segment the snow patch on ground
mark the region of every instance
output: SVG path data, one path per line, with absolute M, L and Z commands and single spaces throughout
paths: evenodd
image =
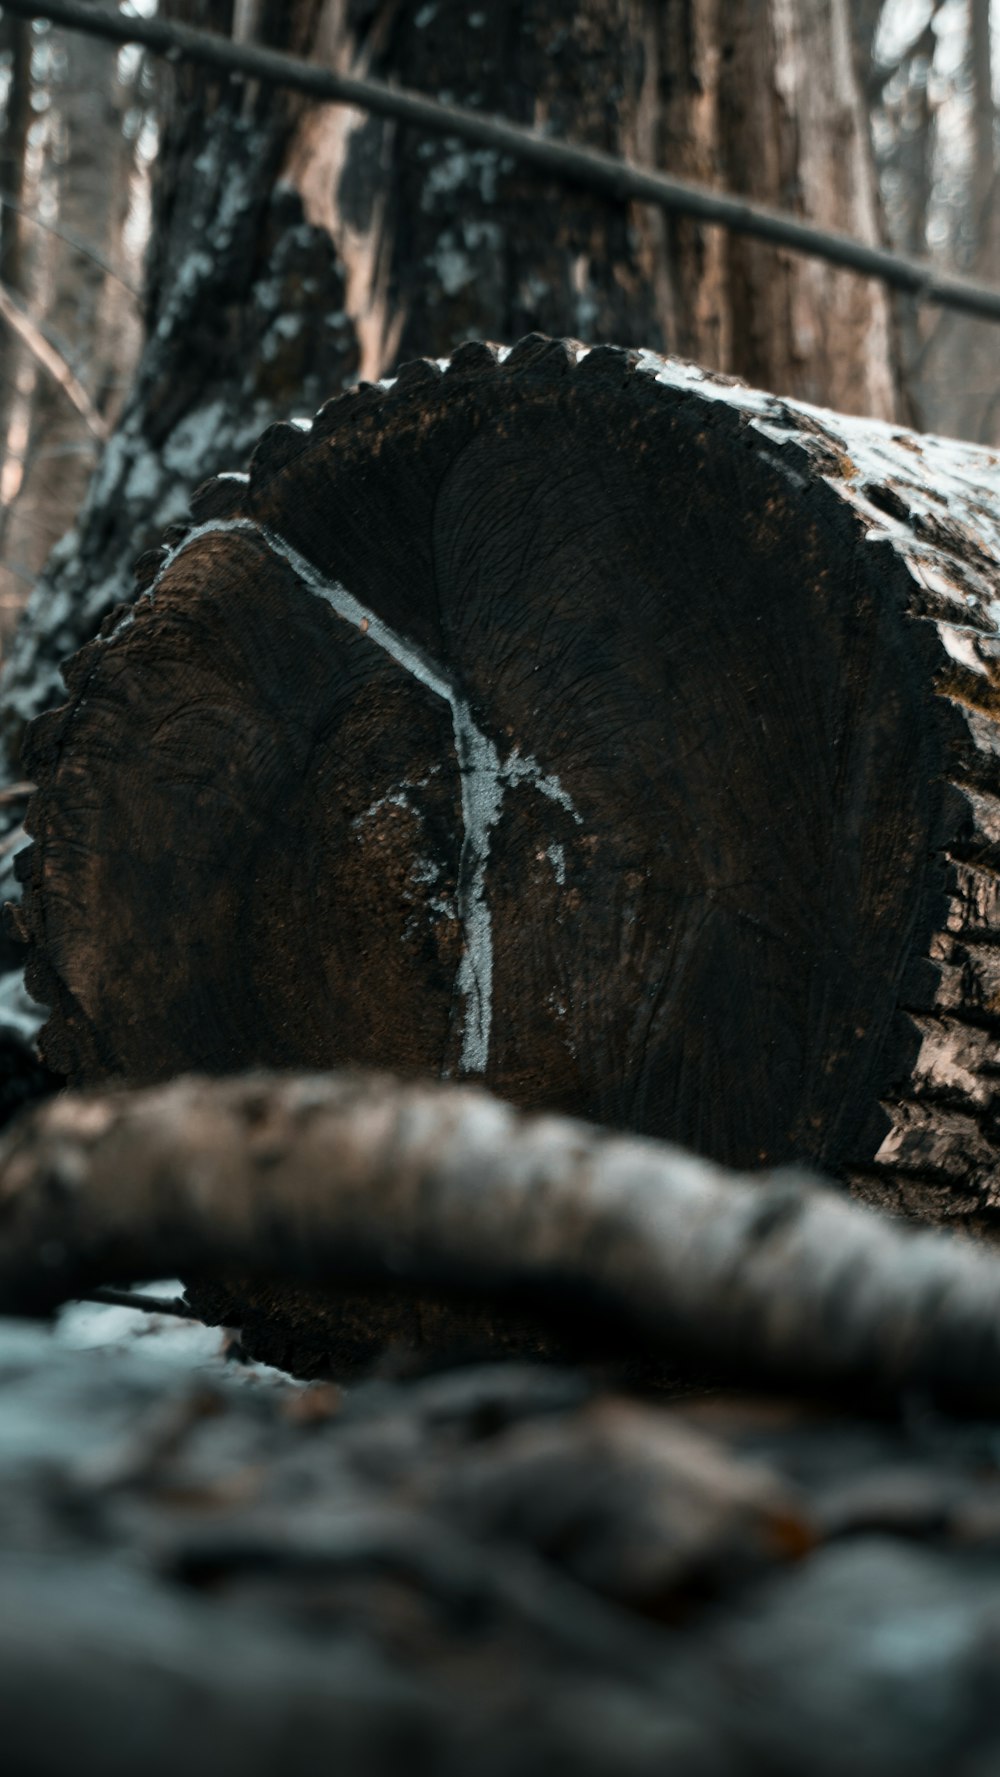
M 247 1364 L 226 1355 L 225 1333 L 196 1321 L 89 1302 L 70 1302 L 50 1321 L 0 1317 L 0 1459 L 6 1476 L 23 1465 L 69 1463 L 79 1473 L 93 1460 L 105 1466 L 135 1441 L 136 1417 L 157 1404 L 185 1398 L 193 1386 L 228 1392 L 250 1386 L 300 1391 L 302 1386 L 282 1372 L 263 1364 Z M 179 1295 L 182 1285 L 172 1281 L 149 1286 L 159 1296 Z M 83 1401 L 80 1397 L 81 1376 L 96 1385 Z

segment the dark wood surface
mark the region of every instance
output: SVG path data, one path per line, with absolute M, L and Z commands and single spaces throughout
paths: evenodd
M 948 917 L 945 851 L 969 814 L 948 786 L 961 724 L 935 684 L 939 650 L 930 624 L 913 622 L 914 582 L 894 552 L 865 542 L 867 524 L 822 477 L 831 455 L 774 449 L 727 400 L 659 384 L 627 354 L 527 339 L 501 364 L 487 347 L 463 347 L 446 371 L 418 362 L 389 389 L 366 388 L 327 404 L 310 430 L 276 427 L 260 441 L 249 479 L 207 483 L 183 549 L 140 564 L 141 597 L 68 666 L 69 703 L 35 723 L 27 756 L 40 788 L 31 806 L 22 929 L 31 941 L 28 984 L 53 1009 L 42 1040 L 48 1063 L 76 1083 L 161 1080 L 180 1070 L 357 1063 L 482 1080 L 521 1106 L 550 1107 L 678 1141 L 737 1166 L 807 1158 L 838 1174 L 871 1166 L 890 1124 L 882 1105 L 911 1089 L 922 1034 L 900 1011 L 926 993 L 932 942 Z

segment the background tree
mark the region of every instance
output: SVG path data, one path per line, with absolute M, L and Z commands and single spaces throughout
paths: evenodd
M 0 638 L 9 638 L 16 617 L 53 546 L 75 517 L 108 430 L 118 416 L 141 343 L 139 288 L 148 223 L 148 168 L 158 133 L 148 106 L 151 78 L 136 49 L 109 53 L 107 45 L 7 15 L 0 23 L 5 88 L 0 155 L 0 433 L 3 461 L 0 477 Z M 83 399 L 76 405 L 33 349 L 39 338 L 50 345 L 79 384 Z M 30 330 L 18 329 L 19 314 Z
M 860 62 L 866 78 L 873 138 L 889 238 L 899 248 L 990 282 L 1000 273 L 996 193 L 996 53 L 988 0 L 887 0 L 878 7 L 855 0 Z M 905 301 L 900 307 L 905 382 L 918 426 L 991 444 L 1000 439 L 1000 416 L 995 373 L 996 341 L 992 327 L 961 315 L 921 312 Z

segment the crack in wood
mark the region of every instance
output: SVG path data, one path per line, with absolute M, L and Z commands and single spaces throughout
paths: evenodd
M 491 832 L 500 819 L 506 790 L 525 782 L 569 813 L 579 825 L 583 819 L 557 777 L 544 773 L 532 755 L 522 756 L 516 747 L 503 762 L 496 746 L 475 721 L 470 703 L 451 679 L 423 650 L 393 629 L 338 582 L 328 579 L 290 543 L 265 526 L 258 532 L 272 551 L 285 561 L 306 589 L 325 600 L 340 618 L 354 626 L 450 708 L 461 788 L 463 831 L 458 880 L 458 910 L 465 937 L 455 987 L 466 1002 L 459 1067 L 462 1074 L 484 1073 L 488 1062 L 492 1020 L 493 954 L 492 917 L 486 891 Z
M 482 1074 L 488 1065 L 492 1022 L 493 966 L 492 916 L 486 890 L 491 834 L 501 817 L 505 793 L 523 783 L 531 786 L 582 825 L 582 817 L 557 776 L 544 773 L 538 761 L 515 747 L 503 761 L 497 747 L 475 720 L 470 702 L 451 678 L 424 650 L 389 626 L 375 611 L 364 605 L 339 582 L 331 580 L 278 533 L 247 518 L 208 521 L 194 528 L 168 553 L 144 598 L 151 601 L 169 568 L 194 544 L 205 536 L 242 531 L 259 539 L 292 570 L 301 585 L 328 604 L 336 615 L 364 635 L 450 709 L 461 790 L 463 833 L 458 876 L 458 917 L 465 935 L 454 987 L 465 1003 L 459 1069 L 462 1074 Z M 135 609 L 132 605 L 103 639 L 111 644 L 135 622 Z

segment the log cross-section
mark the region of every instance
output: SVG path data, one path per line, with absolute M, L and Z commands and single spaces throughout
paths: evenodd
M 26 757 L 35 781 L 21 918 L 31 989 L 52 1011 L 42 1039 L 47 1060 L 76 1084 L 159 1081 L 183 1069 L 365 1065 L 482 1081 L 513 1101 L 676 1140 L 733 1166 L 809 1159 L 871 1197 L 927 1215 L 990 1220 L 1000 1187 L 1000 588 L 1000 465 L 991 452 L 784 402 L 656 355 L 531 339 L 508 351 L 474 345 L 328 403 L 311 425 L 271 428 L 244 475 L 208 482 L 193 499 L 194 526 L 139 563 L 137 599 L 67 666 L 68 703 L 34 723 Z

